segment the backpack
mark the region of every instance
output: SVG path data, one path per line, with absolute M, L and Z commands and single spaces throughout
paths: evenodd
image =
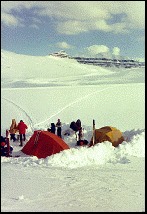
M 75 132 L 79 130 L 79 128 L 75 122 L 76 121 L 72 121 L 70 125 L 70 128 L 74 130 Z

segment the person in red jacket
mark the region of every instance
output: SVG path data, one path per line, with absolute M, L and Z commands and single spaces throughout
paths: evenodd
M 19 131 L 20 139 L 20 145 L 18 146 L 23 146 L 23 139 L 25 142 L 26 138 L 26 134 L 25 136 L 26 132 L 27 127 L 28 129 L 27 125 L 22 121 L 24 120 L 20 120 L 20 122 L 19 122 L 17 127 Z

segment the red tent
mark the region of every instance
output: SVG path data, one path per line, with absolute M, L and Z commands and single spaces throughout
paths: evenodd
M 68 149 L 69 149 L 69 147 L 61 138 L 54 134 L 47 131 L 34 131 L 34 133 L 27 143 L 26 144 L 22 149 L 21 151 L 26 154 L 32 156 L 36 156 L 39 158 L 45 158 L 48 156 L 58 153 L 63 150 Z

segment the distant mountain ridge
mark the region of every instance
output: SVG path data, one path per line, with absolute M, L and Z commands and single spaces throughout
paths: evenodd
M 101 58 L 93 57 L 79 57 L 81 56 L 75 57 L 69 56 L 65 51 L 61 50 L 61 51 L 50 54 L 48 55 L 57 57 L 66 58 L 74 59 L 78 62 L 84 64 L 88 64 L 97 66 L 112 67 L 114 66 L 117 67 L 131 68 L 132 67 L 143 67 L 145 66 L 145 62 L 140 62 L 136 60 L 130 59 L 110 59 L 102 57 Z
M 12 52 L 2 51 L 1 54 L 1 88 L 12 88 L 35 87 L 43 87 L 66 86 L 74 86 L 89 85 L 112 84 L 121 83 L 123 84 L 127 82 L 144 82 L 145 78 L 145 67 L 131 67 L 130 69 L 122 68 L 123 67 L 117 68 L 116 66 L 112 67 L 106 67 L 106 65 L 100 66 L 94 66 L 93 64 L 83 63 L 79 63 L 77 60 L 52 56 L 33 56 L 17 54 Z M 103 58 L 101 61 L 105 61 Z

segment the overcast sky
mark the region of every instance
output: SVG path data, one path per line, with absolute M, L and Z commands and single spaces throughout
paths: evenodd
M 118 56 L 120 55 L 124 57 L 135 58 L 144 58 L 145 54 L 145 1 L 68 1 L 1 1 L 1 16 L 2 28 L 1 35 L 1 48 L 7 50 L 21 54 L 34 55 L 45 55 L 62 50 L 66 51 L 70 56 L 89 56 L 93 57 L 102 55 L 107 57 Z

